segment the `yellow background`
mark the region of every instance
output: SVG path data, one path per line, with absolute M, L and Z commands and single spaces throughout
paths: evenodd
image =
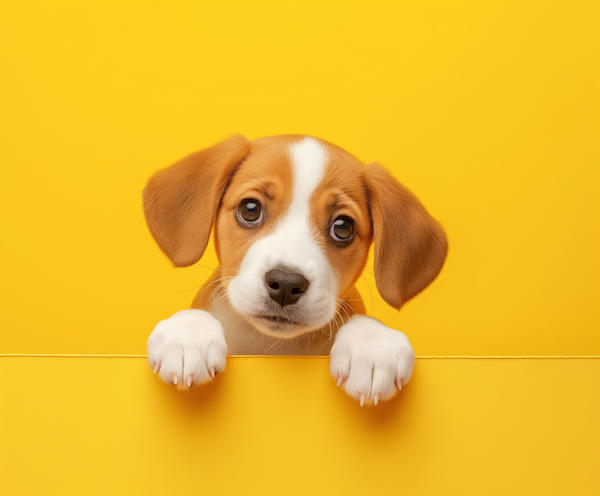
M 366 272 L 360 288 L 367 299 L 373 290 L 372 314 L 408 334 L 418 355 L 600 355 L 600 181 L 599 2 L 300 2 L 213 2 L 26 2 L 4 3 L 0 33 L 3 48 L 1 180 L 3 300 L 4 308 L 1 350 L 12 353 L 144 353 L 147 336 L 157 321 L 189 305 L 197 288 L 211 272 L 203 267 L 174 270 L 150 237 L 142 215 L 140 193 L 149 175 L 185 155 L 238 132 L 251 138 L 282 133 L 307 133 L 341 145 L 365 161 L 380 161 L 417 194 L 450 234 L 450 254 L 439 280 L 397 315 L 377 295 L 373 278 Z M 211 252 L 199 263 L 215 267 Z
M 600 355 L 600 3 L 579 1 L 322 2 L 60 2 L 20 1 L 0 5 L 1 70 L 0 179 L 1 286 L 0 354 L 144 354 L 146 340 L 155 323 L 188 305 L 217 262 L 211 246 L 197 267 L 174 270 L 150 237 L 141 210 L 141 191 L 150 174 L 189 153 L 239 132 L 251 138 L 288 132 L 315 135 L 341 146 L 365 161 L 380 161 L 414 192 L 449 232 L 450 252 L 445 268 L 434 284 L 397 314 L 376 293 L 371 260 L 358 286 L 372 315 L 408 334 L 418 356 Z M 143 358 L 50 358 L 0 357 L 0 494 L 282 494 L 306 494 L 318 487 L 328 494 L 599 494 L 599 359 L 418 360 L 414 378 L 395 401 L 363 410 L 334 387 L 325 359 L 229 358 L 227 372 L 212 385 L 181 396 L 152 376 Z

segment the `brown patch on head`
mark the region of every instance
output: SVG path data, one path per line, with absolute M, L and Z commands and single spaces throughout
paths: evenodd
M 326 254 L 336 274 L 338 283 L 338 296 L 344 296 L 360 276 L 364 268 L 372 240 L 372 230 L 368 207 L 367 193 L 363 183 L 363 175 L 364 165 L 356 158 L 342 149 L 325 141 L 319 140 L 326 150 L 328 158 L 322 181 L 313 193 L 310 204 L 311 220 L 318 234 L 318 239 Z M 337 241 L 330 235 L 332 223 L 340 216 L 351 220 L 353 224 L 353 233 L 349 241 Z
M 233 177 L 223 198 L 217 217 L 215 232 L 215 245 L 223 271 L 236 271 L 240 266 L 246 253 L 257 237 L 269 232 L 280 217 L 285 214 L 292 200 L 293 173 L 287 146 L 301 137 L 289 135 L 257 139 L 252 142 L 252 152 L 241 165 Z M 239 222 L 238 213 L 242 200 L 257 200 L 261 206 L 263 218 L 262 222 L 254 226 L 245 226 Z

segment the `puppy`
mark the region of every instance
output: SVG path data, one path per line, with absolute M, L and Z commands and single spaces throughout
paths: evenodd
M 330 373 L 340 386 L 362 405 L 389 399 L 411 378 L 415 355 L 407 336 L 366 315 L 365 307 L 354 285 L 363 270 L 372 241 L 375 245 L 375 276 L 378 292 L 388 304 L 398 309 L 428 286 L 440 272 L 448 250 L 444 229 L 430 216 L 418 199 L 378 164 L 364 164 L 345 150 L 323 140 L 301 135 L 285 135 L 249 140 L 239 135 L 191 155 L 154 175 L 142 193 L 147 224 L 158 245 L 178 268 L 196 264 L 204 253 L 214 224 L 214 241 L 220 265 L 194 298 L 191 310 L 183 310 L 157 324 L 147 342 L 149 364 L 162 380 L 183 390 L 211 380 L 225 368 L 227 354 L 330 355 Z

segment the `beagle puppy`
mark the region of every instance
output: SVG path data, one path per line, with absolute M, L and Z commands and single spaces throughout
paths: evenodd
M 363 270 L 372 241 L 375 245 L 375 276 L 378 292 L 387 303 L 398 309 L 428 286 L 441 271 L 448 250 L 445 231 L 411 192 L 378 164 L 364 164 L 348 152 L 321 139 L 299 135 L 285 135 L 249 140 L 239 135 L 193 154 L 153 175 L 143 192 L 143 204 L 148 226 L 156 242 L 177 268 L 197 264 L 204 252 L 214 225 L 214 241 L 220 265 L 196 295 L 191 309 L 178 312 L 157 324 L 147 342 L 149 364 L 162 380 L 182 390 L 211 380 L 226 367 L 226 355 L 330 355 L 330 372 L 336 382 L 362 405 L 389 399 L 411 378 L 415 355 L 407 336 L 366 315 L 365 307 L 354 285 Z

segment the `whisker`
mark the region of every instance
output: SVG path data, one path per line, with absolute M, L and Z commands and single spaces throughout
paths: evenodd
M 196 289 L 200 288 L 206 285 L 206 283 L 203 284 L 177 293 L 179 294 L 190 291 Z M 216 282 L 220 281 L 221 280 L 225 278 L 220 278 L 207 285 L 205 289 Z M 230 276 L 228 277 L 234 278 L 237 276 Z M 203 293 L 201 294 L 204 294 L 204 290 Z
M 181 294 L 186 292 L 191 291 L 195 289 L 201 288 L 204 285 L 199 285 L 201 286 L 198 286 L 185 290 L 179 292 L 176 294 Z
M 373 299 L 373 294 L 369 284 L 365 277 L 361 273 L 361 276 L 364 280 L 367 285 L 368 290 L 369 289 L 371 305 L 371 310 L 370 315 L 372 315 L 373 311 L 374 304 Z
M 217 296 L 213 302 L 213 306 L 220 305 L 220 304 L 227 296 L 227 288 L 225 288 L 221 294 L 218 294 L 219 289 L 227 284 L 228 281 L 225 281 L 216 288 L 215 289 L 211 296 L 211 299 L 214 295 L 218 295 Z
M 225 288 L 221 294 L 217 296 L 211 304 L 211 309 L 219 308 L 227 296 L 227 288 Z M 219 288 L 223 286 L 224 283 L 216 289 L 214 294 L 216 294 Z
M 205 292 L 209 287 L 218 282 L 227 279 L 232 279 L 236 277 L 234 276 L 228 276 L 220 278 L 219 278 L 214 281 L 206 286 L 202 293 L 200 297 L 200 301 L 201 300 Z
M 364 268 L 364 270 L 372 276 L 375 277 L 374 272 L 374 268 L 373 271 L 368 269 L 366 265 Z
M 219 272 L 239 272 L 239 270 L 231 269 L 223 270 L 210 267 L 197 263 L 196 262 L 195 266 L 197 266 L 205 268 Z
M 347 302 L 336 296 L 333 297 L 340 303 L 340 306 L 344 311 L 348 317 L 349 320 L 350 318 L 350 316 L 348 312 L 345 307 L 346 306 L 355 313 L 354 310 Z
M 281 340 L 274 340 L 272 345 L 266 350 L 264 354 L 269 354 L 269 350 L 270 351 L 276 346 L 274 345 L 279 345 L 272 351 L 274 351 L 279 348 L 282 344 Z
M 213 290 L 208 300 L 206 305 L 210 312 L 213 308 L 212 304 L 214 302 L 212 301 L 215 296 L 218 293 L 219 289 L 229 282 L 230 281 L 226 280 L 220 284 L 215 288 Z M 228 278 L 221 278 L 221 280 L 226 279 L 230 279 Z M 222 295 L 217 295 L 220 296 Z

